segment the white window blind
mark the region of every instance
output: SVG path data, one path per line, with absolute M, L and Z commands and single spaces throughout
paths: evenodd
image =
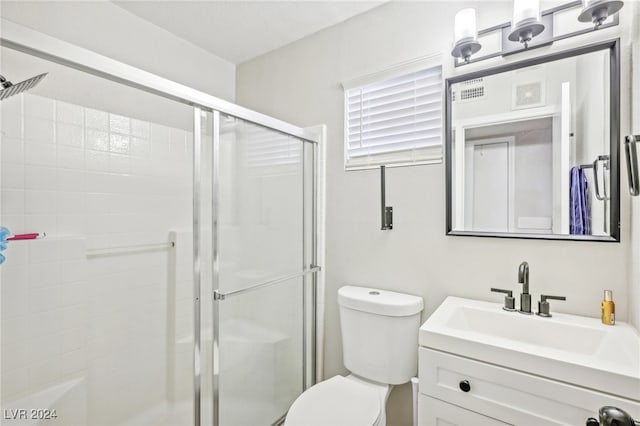
M 363 168 L 382 165 L 440 162 L 442 158 L 442 65 L 437 65 L 345 90 L 345 169 Z

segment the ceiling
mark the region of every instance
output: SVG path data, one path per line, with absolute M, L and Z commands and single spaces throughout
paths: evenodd
M 290 1 L 248 0 L 172 1 L 149 1 L 111 0 L 118 6 L 234 64 L 238 64 L 332 26 L 380 5 L 389 0 L 329 1 L 288 0 Z

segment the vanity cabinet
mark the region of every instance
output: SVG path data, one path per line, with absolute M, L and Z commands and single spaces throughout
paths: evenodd
M 516 370 L 425 347 L 419 347 L 419 425 L 447 424 L 468 425 L 500 425 L 504 424 L 525 425 L 584 425 L 588 417 L 597 417 L 598 409 L 606 405 L 615 406 L 627 412 L 635 418 L 640 418 L 640 403 L 635 401 Z

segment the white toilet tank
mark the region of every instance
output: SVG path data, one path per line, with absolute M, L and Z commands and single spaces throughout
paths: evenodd
M 347 369 L 360 377 L 385 384 L 401 384 L 409 381 L 417 372 L 418 346 L 418 334 L 420 323 L 420 314 L 423 308 L 423 301 L 421 297 L 383 290 L 352 286 L 343 286 L 338 292 L 344 363 Z

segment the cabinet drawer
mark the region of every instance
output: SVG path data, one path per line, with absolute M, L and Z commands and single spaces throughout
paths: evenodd
M 420 393 L 424 394 L 508 423 L 520 425 L 560 424 L 583 425 L 588 417 L 596 417 L 599 408 L 605 405 L 616 406 L 626 411 L 635 418 L 640 418 L 640 403 L 613 396 L 509 369 L 422 347 L 420 351 L 419 365 Z M 468 393 L 461 390 L 460 383 L 465 380 L 470 383 Z
M 502 426 L 507 424 L 494 419 L 456 406 L 425 395 L 420 395 L 418 403 L 418 426 L 446 425 L 453 425 L 495 426 Z

